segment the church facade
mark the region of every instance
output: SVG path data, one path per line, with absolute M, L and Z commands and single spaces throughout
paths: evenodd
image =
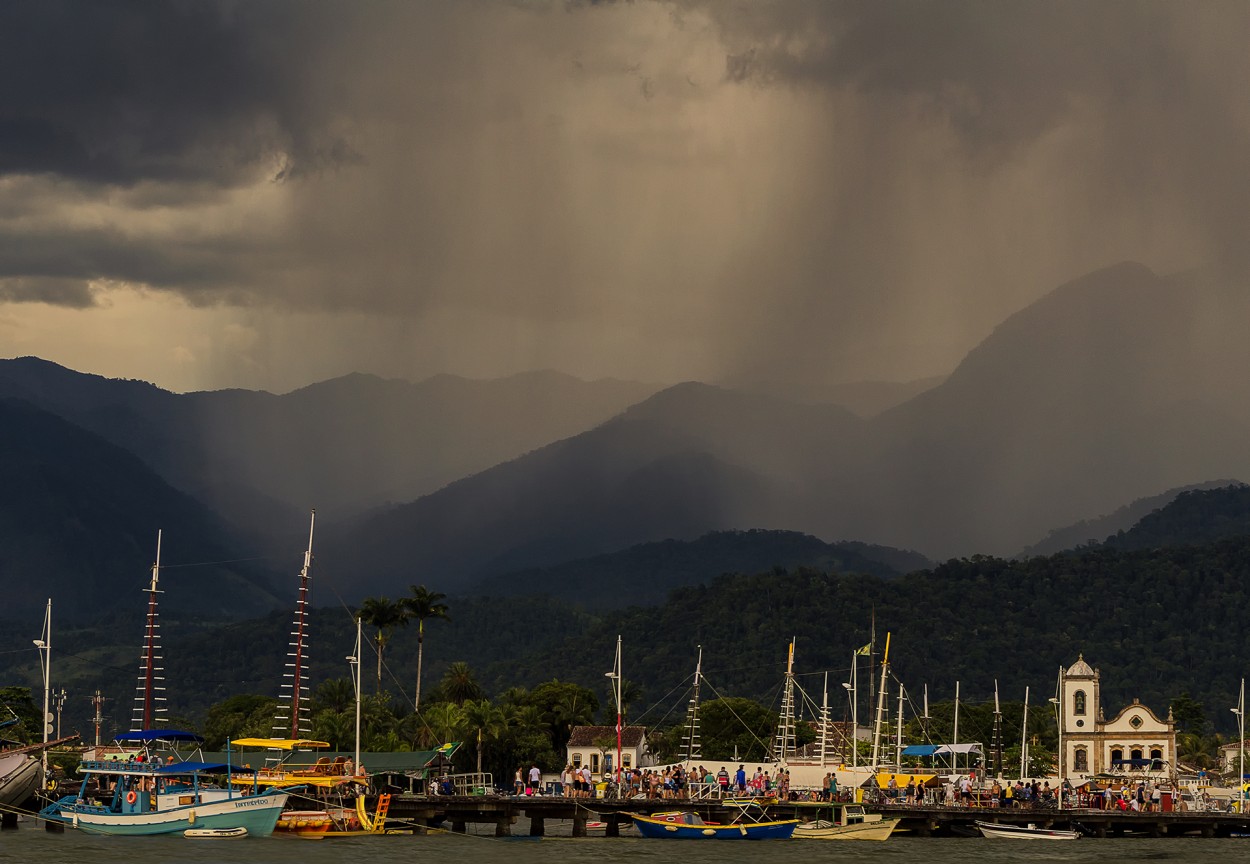
M 1173 774 L 1175 769 L 1176 731 L 1170 708 L 1166 719 L 1162 719 L 1136 699 L 1108 721 L 1102 708 L 1099 671 L 1092 667 L 1081 657 L 1061 674 L 1060 691 L 1062 725 L 1063 775 L 1075 780 L 1101 773 L 1134 776 Z

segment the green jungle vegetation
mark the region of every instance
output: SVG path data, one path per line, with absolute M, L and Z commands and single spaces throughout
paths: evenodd
M 505 779 L 525 760 L 556 768 L 572 724 L 615 721 L 608 678 L 618 633 L 623 639 L 626 721 L 648 725 L 655 748 L 671 756 L 678 747 L 699 646 L 703 653 L 704 752 L 709 760 L 771 741 L 789 641 L 794 638 L 802 720 L 812 719 L 827 681 L 835 720 L 848 716 L 844 691 L 854 650 L 866 644 L 875 621 L 878 655 L 890 633 L 889 717 L 895 719 L 899 682 L 906 688 L 905 716 L 909 742 L 947 738 L 956 680 L 961 686 L 960 740 L 992 742 L 994 685 L 1002 698 L 1004 763 L 1017 761 L 1022 736 L 1033 742 L 1035 759 L 1053 750 L 1053 719 L 1045 710 L 1060 668 L 1083 656 L 1101 672 L 1103 709 L 1111 717 L 1136 697 L 1162 717 L 1171 710 L 1181 733 L 1182 755 L 1194 764 L 1212 765 L 1220 739 L 1234 733 L 1230 711 L 1250 661 L 1246 646 L 1250 548 L 1250 496 L 1243 487 L 1191 492 L 1104 544 L 1021 561 L 976 555 L 890 579 L 800 566 L 732 575 L 673 591 L 664 603 L 596 613 L 553 597 L 449 597 L 424 589 L 425 617 L 411 617 L 421 598 L 361 598 L 366 749 L 396 750 L 463 739 L 460 759 L 476 764 L 480 734 L 482 767 Z M 289 612 L 217 627 L 170 615 L 161 618 L 172 724 L 201 730 L 216 744 L 227 735 L 268 735 L 291 623 Z M 142 622 L 137 617 L 56 630 L 53 657 L 54 687 L 68 688 L 64 727 L 91 736 L 86 700 L 97 687 L 107 696 L 105 734 L 128 726 Z M 343 604 L 311 610 L 315 734 L 345 748 L 354 729 L 354 690 L 349 680 L 357 611 Z M 27 634 L 6 625 L 0 633 L 13 681 L 40 681 L 39 658 Z M 865 662 L 858 667 L 860 722 L 867 722 L 876 690 Z M 754 719 L 748 736 L 715 721 L 721 706 Z M 1201 545 L 1176 543 L 1214 520 L 1223 526 Z M 1027 737 L 1020 727 L 1025 686 L 1032 702 Z M 425 689 L 414 713 L 419 643 Z M 919 720 L 925 687 L 932 698 L 928 720 Z

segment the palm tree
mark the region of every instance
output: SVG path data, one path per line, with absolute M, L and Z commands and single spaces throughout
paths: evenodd
M 559 698 L 546 715 L 553 731 L 553 744 L 557 752 L 569 742 L 573 726 L 590 725 L 594 720 L 595 707 L 585 700 L 574 690 L 566 690 Z
M 441 689 L 446 699 L 458 705 L 462 705 L 468 701 L 481 698 L 483 693 L 469 664 L 459 660 L 449 666 L 441 682 Z
M 377 653 L 377 692 L 380 693 L 382 688 L 382 670 L 384 649 L 394 628 L 406 624 L 407 618 L 400 604 L 386 597 L 371 597 L 364 600 L 356 616 L 361 622 L 377 629 L 377 635 L 375 641 Z
M 334 750 L 347 750 L 354 740 L 355 720 L 354 712 L 340 711 L 328 708 L 317 713 L 313 720 L 313 733 L 320 739 L 329 743 Z
M 419 709 L 420 705 L 423 649 L 424 620 L 428 618 L 441 618 L 449 621 L 447 604 L 440 602 L 447 595 L 430 591 L 423 585 L 409 587 L 411 594 L 399 601 L 407 617 L 418 619 L 418 649 L 416 683 L 414 702 L 414 711 Z
M 343 712 L 348 711 L 354 707 L 355 699 L 355 691 L 353 682 L 345 678 L 327 679 L 319 685 L 314 692 L 313 697 L 314 712 L 327 709 L 337 712 Z
M 477 755 L 476 772 L 480 774 L 482 770 L 482 754 L 484 744 L 496 741 L 507 732 L 506 716 L 502 709 L 494 705 L 487 699 L 466 702 L 463 707 L 466 726 L 476 735 Z
M 430 706 L 420 717 L 421 725 L 418 730 L 418 743 L 433 748 L 455 741 L 464 730 L 464 711 L 452 702 L 439 702 Z

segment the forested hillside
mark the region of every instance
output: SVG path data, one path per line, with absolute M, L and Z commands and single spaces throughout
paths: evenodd
M 652 604 L 676 588 L 705 583 L 727 573 L 752 573 L 777 567 L 790 568 L 804 566 L 824 571 L 890 577 L 932 565 L 918 553 L 851 541 L 831 543 L 798 532 L 754 530 L 733 532 L 714 532 L 692 541 L 671 540 L 634 546 L 621 552 L 573 561 L 552 567 L 524 570 L 489 579 L 473 587 L 476 592 L 495 596 L 544 594 L 586 607 L 608 609 Z

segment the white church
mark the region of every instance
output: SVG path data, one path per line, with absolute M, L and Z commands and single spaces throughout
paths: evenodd
M 1149 708 L 1136 699 L 1108 721 L 1102 709 L 1099 671 L 1088 664 L 1082 656 L 1061 674 L 1063 774 L 1073 780 L 1102 773 L 1149 776 L 1170 775 L 1175 773 L 1176 731 L 1170 707 L 1166 720 L 1161 719 Z

